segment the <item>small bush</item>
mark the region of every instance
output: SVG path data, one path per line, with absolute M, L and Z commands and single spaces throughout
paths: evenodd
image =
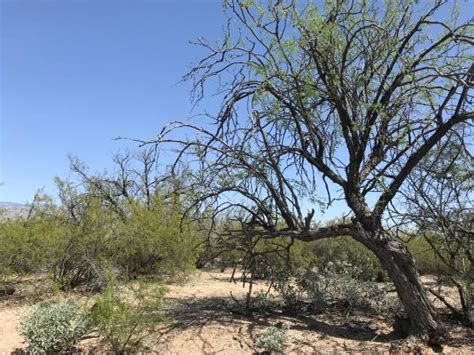
M 164 286 L 152 287 L 144 283 L 140 283 L 137 287 L 131 289 L 129 293 L 119 289 L 115 282 L 110 282 L 105 291 L 98 299 L 94 306 L 91 309 L 91 318 L 100 335 L 102 335 L 111 348 L 112 351 L 117 354 L 122 354 L 131 349 L 138 347 L 148 332 L 152 330 L 154 325 L 163 320 L 162 312 L 163 298 L 167 290 Z
M 296 313 L 303 310 L 320 311 L 326 308 L 332 296 L 329 287 L 332 281 L 327 276 L 321 273 L 317 272 L 310 268 L 300 268 L 291 272 L 287 270 L 281 270 L 274 275 L 273 283 L 276 291 L 283 301 L 285 309 L 293 313 Z
M 342 305 L 350 311 L 354 308 L 367 310 L 380 314 L 395 311 L 398 306 L 395 299 L 389 298 L 386 292 L 374 281 L 365 281 L 358 278 L 361 272 L 358 268 L 347 263 L 328 263 L 327 268 L 316 271 L 312 269 L 298 269 L 291 272 L 284 270 L 275 274 L 273 281 L 275 289 L 282 300 L 285 308 L 292 313 L 297 313 L 301 311 L 322 311 L 329 305 Z
M 305 295 L 303 289 L 297 280 L 295 280 L 296 273 L 291 273 L 287 270 L 278 270 L 273 276 L 273 284 L 276 291 L 282 300 L 286 310 L 292 313 L 298 313 L 304 306 L 304 301 Z
M 73 301 L 61 304 L 42 303 L 21 322 L 21 333 L 26 339 L 29 345 L 27 350 L 33 354 L 40 354 L 56 352 L 67 349 L 76 343 L 80 338 L 86 334 L 89 329 L 90 324 L 89 319 L 81 307 Z
M 378 314 L 384 314 L 393 312 L 398 308 L 397 298 L 393 299 L 389 298 L 386 292 L 375 283 L 371 281 L 363 281 L 343 275 L 334 274 L 329 276 L 331 285 L 330 288 L 331 294 L 336 295 L 333 299 L 336 303 L 342 304 L 347 307 L 349 312 L 354 308 L 362 309 L 368 311 Z
M 254 310 L 265 313 L 266 312 L 270 312 L 274 310 L 277 305 L 278 307 L 278 300 L 270 294 L 268 292 L 260 291 L 256 293 L 255 293 L 253 297 L 252 296 L 251 304 Z
M 287 323 L 279 324 L 274 323 L 265 329 L 262 335 L 258 337 L 255 343 L 257 347 L 262 349 L 267 352 L 282 352 L 285 347 L 285 343 L 289 341 L 290 337 L 287 330 L 291 329 Z
M 305 293 L 307 297 L 309 304 L 309 309 L 313 311 L 319 311 L 323 310 L 327 307 L 329 300 L 329 295 L 328 290 L 329 284 L 329 280 L 311 269 L 307 269 L 300 272 L 299 273 L 296 278 L 296 281 L 299 286 Z

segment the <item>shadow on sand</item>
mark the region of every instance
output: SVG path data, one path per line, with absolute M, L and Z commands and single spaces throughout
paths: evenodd
M 348 318 L 341 310 L 331 309 L 331 317 L 335 324 L 331 324 L 326 321 L 318 319 L 318 315 L 300 314 L 293 314 L 278 310 L 264 313 L 256 312 L 245 312 L 243 307 L 230 297 L 211 297 L 207 298 L 169 298 L 170 305 L 168 312 L 168 318 L 173 320 L 165 332 L 178 329 L 183 330 L 190 327 L 201 327 L 212 322 L 217 323 L 224 326 L 238 322 L 250 323 L 249 334 L 253 339 L 255 328 L 268 326 L 273 323 L 291 322 L 291 329 L 302 331 L 315 331 L 324 336 L 329 336 L 343 339 L 384 343 L 399 339 L 398 335 L 394 332 L 386 335 L 378 333 L 370 327 L 370 321 L 353 317 Z

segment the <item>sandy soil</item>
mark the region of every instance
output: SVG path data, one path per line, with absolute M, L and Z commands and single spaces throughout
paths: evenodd
M 21 306 L 13 307 L 6 305 L 0 305 L 0 354 L 4 354 L 9 353 L 17 348 L 23 346 L 23 338 L 18 332 L 16 328 L 19 323 L 21 318 L 30 308 L 29 306 Z
M 287 343 L 286 353 L 302 354 L 325 353 L 390 353 L 400 341 L 392 329 L 390 319 L 355 312 L 348 316 L 342 311 L 333 310 L 317 315 L 296 317 L 279 312 L 272 312 L 268 315 L 256 314 L 250 316 L 242 313 L 231 296 L 240 300 L 247 294 L 241 283 L 229 283 L 230 273 L 205 271 L 196 273 L 184 285 L 172 285 L 168 294 L 169 306 L 169 316 L 173 321 L 160 327 L 145 340 L 146 353 L 169 354 L 249 354 L 257 352 L 254 343 L 265 327 L 274 322 L 287 322 L 290 326 L 291 341 Z M 21 317 L 33 307 L 17 299 L 0 299 L 0 354 L 6 354 L 26 346 L 17 329 Z M 461 327 L 451 326 L 452 337 L 443 349 L 443 353 L 464 354 L 474 354 L 474 334 Z M 79 348 L 90 353 L 99 353 L 107 351 L 97 337 L 80 342 Z M 430 348 L 419 348 L 413 347 L 404 349 L 411 352 L 434 353 Z M 264 284 L 256 284 L 255 290 L 267 290 Z

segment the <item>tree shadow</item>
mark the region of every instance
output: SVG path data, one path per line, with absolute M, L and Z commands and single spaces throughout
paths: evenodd
M 291 331 L 296 335 L 295 342 L 292 346 L 292 351 L 304 353 L 318 353 L 322 351 L 341 352 L 387 352 L 394 345 L 404 342 L 404 337 L 390 328 L 392 323 L 387 317 L 374 314 L 361 309 L 354 309 L 351 314 L 347 316 L 347 309 L 342 306 L 331 306 L 321 313 L 304 312 L 296 314 L 283 310 L 276 305 L 265 312 L 258 310 L 251 312 L 245 311 L 242 300 L 236 300 L 231 297 L 208 297 L 168 298 L 167 315 L 170 321 L 165 327 L 160 328 L 159 335 L 154 339 L 158 342 L 175 337 L 182 332 L 186 331 L 202 343 L 202 350 L 216 348 L 212 336 L 216 331 L 230 332 L 232 340 L 242 345 L 243 352 L 254 351 L 257 338 L 261 335 L 263 329 L 273 324 L 280 325 L 289 321 Z M 467 331 L 463 328 L 459 327 L 460 334 L 447 340 L 446 345 L 457 348 L 469 347 L 473 341 L 466 337 Z M 420 348 L 423 352 L 428 349 L 425 345 Z M 210 326 L 213 330 L 205 330 Z
M 368 341 L 382 343 L 387 343 L 400 338 L 394 331 L 389 334 L 380 334 L 370 327 L 369 321 L 361 319 L 349 318 L 340 310 L 330 309 L 332 319 L 329 321 L 317 319 L 315 315 L 303 314 L 293 314 L 276 309 L 266 313 L 254 312 L 247 312 L 232 297 L 209 297 L 207 298 L 168 298 L 169 304 L 167 315 L 172 322 L 162 331 L 162 335 L 177 330 L 184 330 L 191 327 L 202 327 L 210 323 L 216 323 L 223 326 L 244 322 L 248 324 L 247 336 L 253 339 L 256 335 L 256 329 L 268 326 L 273 323 L 292 322 L 291 329 L 301 331 L 313 331 L 325 336 L 339 338 L 345 340 Z M 335 324 L 330 324 L 333 319 Z

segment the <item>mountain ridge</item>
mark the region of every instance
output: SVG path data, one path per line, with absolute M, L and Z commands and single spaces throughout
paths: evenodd
M 24 204 L 14 202 L 4 201 L 0 201 L 0 208 L 5 209 L 19 209 L 24 208 L 27 206 Z

